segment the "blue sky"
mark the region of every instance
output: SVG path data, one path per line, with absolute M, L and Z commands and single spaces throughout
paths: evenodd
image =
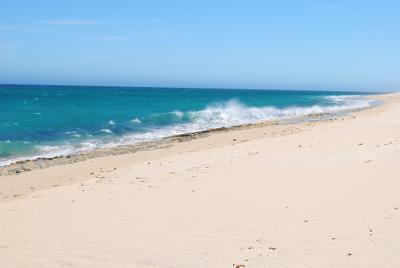
M 313 0 L 249 1 L 200 0 L 196 1 L 159 0 L 133 1 L 79 1 L 33 0 L 29 1 L 1 0 L 0 17 L 0 83 L 22 83 L 147 86 L 262 88 L 289 89 L 378 90 L 400 90 L 400 1 Z

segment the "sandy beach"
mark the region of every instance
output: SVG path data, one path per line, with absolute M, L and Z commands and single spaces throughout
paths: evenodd
M 386 104 L 323 121 L 281 125 L 262 125 L 204 134 L 192 139 L 181 139 L 159 144 L 152 149 L 86 159 L 0 177 L 0 267 L 400 267 L 400 219 L 400 94 L 374 96 L 383 100 Z

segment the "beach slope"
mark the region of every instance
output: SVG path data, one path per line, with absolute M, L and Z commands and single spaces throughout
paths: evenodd
M 209 134 L 197 139 L 177 142 L 153 150 L 95 158 L 84 161 L 25 172 L 17 175 L 0 176 L 0 267 L 382 267 L 400 267 L 400 219 L 400 94 L 377 96 L 385 101 L 384 105 L 321 122 L 253 127 Z

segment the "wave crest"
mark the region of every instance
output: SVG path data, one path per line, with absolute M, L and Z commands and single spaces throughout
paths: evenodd
M 298 107 L 276 108 L 271 106 L 261 107 L 249 107 L 236 100 L 231 100 L 227 102 L 210 106 L 203 110 L 188 113 L 193 123 L 210 125 L 214 127 L 231 126 L 235 125 L 252 123 L 271 120 L 282 119 L 288 119 L 315 114 L 335 113 L 357 109 L 367 108 L 373 105 L 374 100 L 360 96 L 352 95 L 347 96 L 329 96 L 325 98 L 333 104 L 328 106 L 315 105 L 307 107 Z

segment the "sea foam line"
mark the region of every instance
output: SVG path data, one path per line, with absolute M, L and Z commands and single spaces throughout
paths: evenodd
M 180 118 L 187 116 L 190 120 L 186 123 L 176 123 L 169 126 L 154 128 L 146 132 L 134 133 L 126 134 L 122 136 L 113 138 L 112 140 L 94 139 L 87 140 L 83 142 L 75 144 L 51 145 L 37 146 L 38 153 L 34 155 L 9 159 L 0 160 L 0 166 L 8 165 L 20 161 L 37 159 L 38 158 L 49 158 L 87 152 L 97 149 L 104 148 L 109 148 L 133 144 L 141 142 L 152 141 L 171 136 L 201 131 L 223 127 L 229 127 L 272 120 L 280 120 L 297 118 L 315 114 L 334 114 L 351 110 L 367 108 L 375 105 L 376 101 L 363 96 L 355 95 L 339 95 L 324 97 L 333 104 L 329 106 L 316 105 L 305 107 L 292 107 L 281 109 L 269 106 L 263 107 L 250 107 L 243 104 L 236 100 L 231 100 L 223 103 L 219 103 L 209 106 L 202 110 L 196 111 L 190 111 L 185 113 L 178 110 L 171 112 Z M 137 118 L 132 120 L 136 123 L 142 122 Z M 112 130 L 106 129 L 100 130 L 108 133 Z

